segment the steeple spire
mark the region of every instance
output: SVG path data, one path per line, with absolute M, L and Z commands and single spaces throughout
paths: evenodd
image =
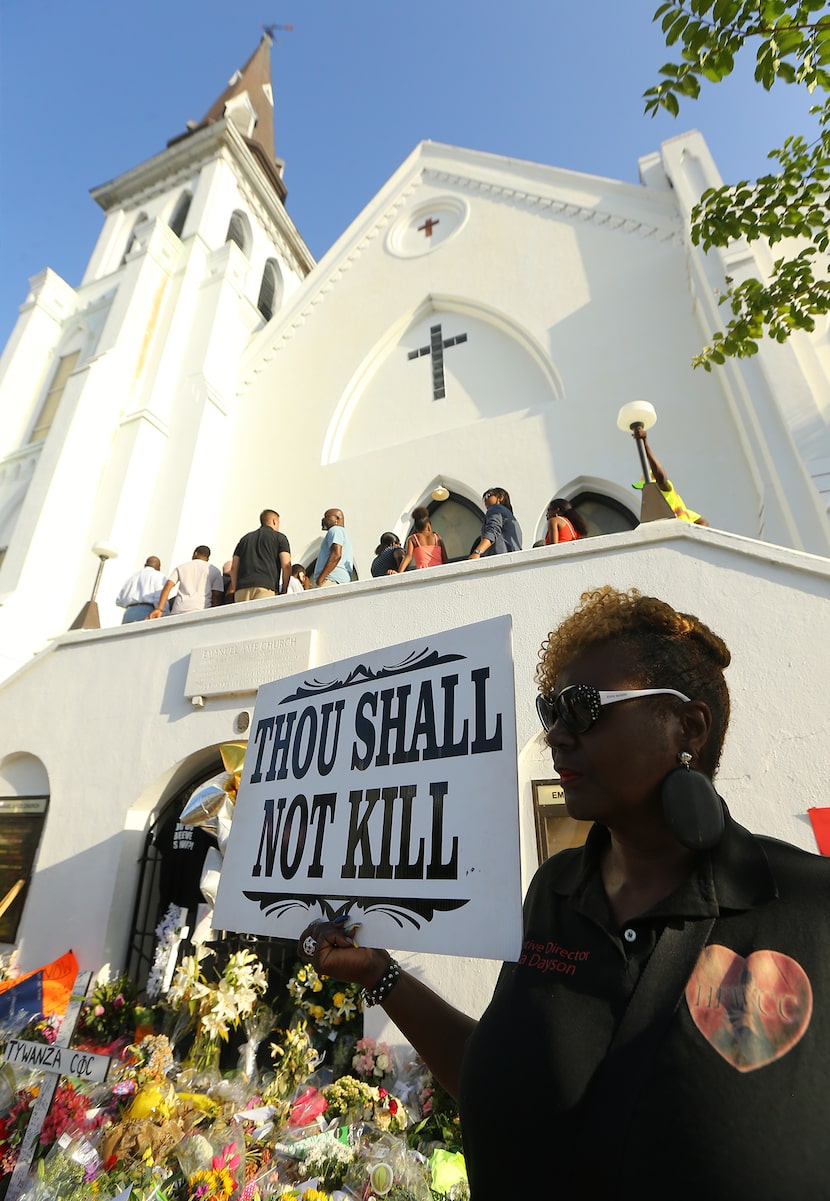
M 225 89 L 199 122 L 188 122 L 188 132 L 192 133 L 226 117 L 232 122 L 272 181 L 284 202 L 286 190 L 282 180 L 283 161 L 276 158 L 274 140 L 273 96 L 270 55 L 273 39 L 267 30 L 263 35 L 257 48 L 242 68 L 234 72 Z M 171 143 L 179 141 L 177 136 Z

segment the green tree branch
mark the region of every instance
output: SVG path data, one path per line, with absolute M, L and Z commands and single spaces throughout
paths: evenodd
M 729 357 L 745 357 L 756 353 L 763 334 L 783 343 L 794 329 L 813 330 L 816 317 L 830 312 L 830 288 L 826 263 L 815 262 L 828 248 L 828 180 L 830 176 L 830 14 L 823 0 L 668 0 L 658 6 L 653 19 L 660 22 L 667 46 L 680 46 L 680 61 L 665 64 L 659 71 L 660 81 L 644 93 L 645 111 L 653 116 L 662 109 L 677 116 L 682 98 L 697 99 L 703 79 L 716 84 L 733 72 L 736 57 L 751 41 L 755 48 L 755 80 L 768 91 L 777 81 L 829 94 L 811 109 L 822 132 L 811 145 L 800 137 L 791 137 L 768 157 L 778 166 L 774 173 L 705 192 L 692 212 L 692 241 L 707 251 L 744 238 L 750 243 L 763 237 L 771 246 L 788 239 L 800 239 L 790 255 L 776 260 L 767 283 L 752 279 L 736 285 L 730 279 L 719 303 L 728 307 L 733 316 L 692 361 L 707 370 Z

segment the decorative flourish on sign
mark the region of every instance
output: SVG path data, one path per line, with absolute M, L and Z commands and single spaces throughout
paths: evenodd
M 279 704 L 286 704 L 293 701 L 357 685 L 455 661 L 465 659 L 466 655 L 451 653 L 442 655 L 425 647 L 422 651 L 413 652 L 398 664 L 376 670 L 359 663 L 344 679 L 331 681 L 305 681 L 295 692 L 281 700 Z
M 366 914 L 373 913 L 384 914 L 392 919 L 401 929 L 407 921 L 416 929 L 420 929 L 424 922 L 431 922 L 436 912 L 446 913 L 458 909 L 469 903 L 469 899 L 431 898 L 372 897 L 336 896 L 322 897 L 317 894 L 258 892 L 245 891 L 243 896 L 259 905 L 261 911 L 267 915 L 281 917 L 295 907 L 310 913 L 315 907 L 319 908 L 324 918 L 330 920 L 343 913 L 349 913 L 354 919 L 356 910 L 361 910 Z

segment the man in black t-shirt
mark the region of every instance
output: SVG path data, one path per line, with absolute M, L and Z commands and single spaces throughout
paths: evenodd
M 260 527 L 242 537 L 235 549 L 231 565 L 229 595 L 237 603 L 287 593 L 291 570 L 291 554 L 288 539 L 279 530 L 280 515 L 272 509 L 265 509 L 260 515 Z

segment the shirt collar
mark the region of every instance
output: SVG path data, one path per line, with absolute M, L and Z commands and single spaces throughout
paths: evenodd
M 775 899 L 778 894 L 776 883 L 761 843 L 747 830 L 732 819 L 723 801 L 725 814 L 725 828 L 721 840 L 712 850 L 702 853 L 696 868 L 673 893 L 648 911 L 648 916 L 677 917 L 717 916 L 727 910 L 743 911 Z M 590 830 L 581 854 L 568 857 L 561 866 L 557 865 L 551 882 L 554 892 L 569 896 L 575 908 L 594 910 L 601 857 L 609 845 L 610 835 L 606 827 L 596 824 Z

